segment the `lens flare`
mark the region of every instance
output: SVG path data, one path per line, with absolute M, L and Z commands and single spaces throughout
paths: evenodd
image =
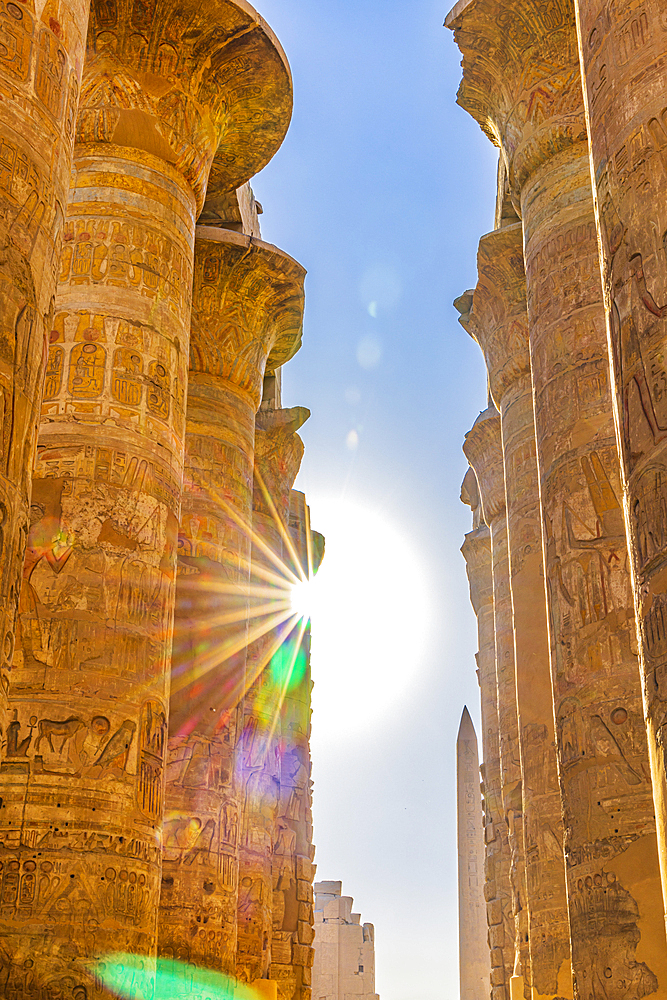
M 290 592 L 290 602 L 292 610 L 302 618 L 310 619 L 312 611 L 315 582 L 314 580 L 304 580 L 292 586 Z
M 172 959 L 157 958 L 153 971 L 153 961 L 145 956 L 122 953 L 115 953 L 106 956 L 98 962 L 95 971 L 97 976 L 108 990 L 120 1000 L 135 1000 L 140 997 L 155 1000 L 178 1000 L 182 997 L 188 1000 L 260 1000 L 262 993 L 223 974 Z

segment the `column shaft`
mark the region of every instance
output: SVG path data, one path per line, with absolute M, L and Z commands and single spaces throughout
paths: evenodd
M 5 714 L 26 539 L 35 437 L 43 381 L 47 338 L 51 327 L 74 138 L 89 11 L 88 0 L 64 0 L 43 6 L 21 0 L 3 4 L 0 20 L 0 428 L 0 725 L 5 733 Z
M 546 162 L 527 182 L 522 196 L 536 430 L 542 506 L 552 668 L 564 814 L 573 967 L 579 984 L 596 975 L 610 980 L 619 991 L 629 979 L 639 996 L 667 990 L 667 948 L 655 921 L 660 891 L 654 821 L 636 653 L 633 606 L 619 488 L 619 466 L 612 417 L 595 233 L 586 147 L 581 143 Z M 636 959 L 628 949 L 641 940 L 643 946 Z
M 15 965 L 28 953 L 43 975 L 79 971 L 85 958 L 120 950 L 150 954 L 155 948 L 171 635 L 176 544 L 182 472 L 183 410 L 195 202 L 189 186 L 173 168 L 144 152 L 119 148 L 78 151 L 76 185 L 71 192 L 56 316 L 52 335 L 21 603 L 20 636 L 10 694 L 13 718 L 3 770 L 5 845 L 22 871 L 35 870 L 36 889 L 29 903 L 3 915 Z
M 488 939 L 491 969 L 491 995 L 494 1000 L 508 1000 L 509 979 L 513 964 L 512 934 L 513 926 L 511 889 L 509 875 L 511 861 L 507 829 L 502 802 L 493 609 L 493 583 L 491 563 L 491 542 L 489 528 L 483 522 L 466 536 L 462 550 L 466 563 L 472 604 L 477 617 L 478 637 L 477 669 L 481 696 L 485 862 L 485 879 L 484 894 L 487 905 Z M 466 502 L 477 494 L 476 479 L 473 485 L 465 481 L 462 499 Z
M 465 439 L 464 450 L 477 476 L 484 519 L 489 523 L 491 538 L 497 695 L 502 801 L 510 848 L 510 879 L 514 926 L 504 954 L 507 984 L 519 955 L 527 984 L 531 982 L 526 901 L 526 878 L 522 799 L 522 783 L 518 724 L 513 631 L 504 478 L 499 414 L 491 406 L 480 415 Z
M 270 839 L 270 801 L 265 802 L 266 815 L 251 807 L 255 796 L 271 795 L 272 776 L 255 764 L 264 749 L 245 731 L 243 701 L 249 683 L 246 647 L 278 622 L 253 617 L 249 608 L 252 526 L 255 423 L 265 368 L 271 371 L 298 350 L 301 334 L 304 270 L 278 249 L 234 232 L 201 227 L 196 241 L 186 440 L 186 473 L 179 545 L 179 566 L 169 731 L 169 770 L 166 794 L 166 824 L 159 930 L 161 955 L 235 975 L 237 971 L 237 923 L 240 911 L 253 910 L 255 892 L 264 889 L 239 873 L 239 849 L 247 835 Z M 268 940 L 260 930 L 260 978 L 269 970 Z
M 569 916 L 575 995 L 584 996 L 593 983 L 603 983 L 608 998 L 667 993 L 666 949 L 660 903 L 659 875 L 651 787 L 636 654 L 634 614 L 620 501 L 619 462 L 611 413 L 604 318 L 573 9 L 556 0 L 542 7 L 522 2 L 508 15 L 495 0 L 481 0 L 449 15 L 465 54 L 460 100 L 500 144 L 508 167 L 511 193 L 523 221 L 530 343 L 552 674 L 564 823 Z M 474 48 L 476 32 L 485 38 L 484 54 Z
M 492 393 L 500 409 L 506 493 L 518 717 L 526 843 L 527 902 L 533 1000 L 546 996 L 572 996 L 568 916 L 563 851 L 563 835 L 554 732 L 554 721 L 541 538 L 541 522 L 530 365 L 521 223 L 504 226 L 481 239 L 478 254 L 478 282 L 460 322 L 478 342 L 485 355 Z
M 481 699 L 485 860 L 485 882 L 484 893 L 487 906 L 488 939 L 491 963 L 491 995 L 494 1000 L 508 1000 L 513 958 L 512 941 L 512 903 L 509 877 L 510 851 L 502 800 L 497 696 L 490 531 L 482 519 L 477 483 L 473 470 L 469 469 L 462 486 L 461 499 L 472 507 L 474 528 L 466 537 L 462 548 L 470 587 L 471 602 L 477 617 L 478 639 L 477 667 Z
M 667 493 L 667 378 L 665 364 L 667 281 L 664 264 L 667 229 L 667 68 L 664 61 L 666 14 L 659 3 L 643 3 L 626 10 L 594 0 L 576 0 L 579 36 L 601 261 L 618 446 L 621 456 L 625 520 L 631 556 L 643 687 L 665 905 L 667 910 L 667 782 L 665 750 L 667 743 L 667 634 L 665 626 L 667 559 L 667 519 L 664 512 Z

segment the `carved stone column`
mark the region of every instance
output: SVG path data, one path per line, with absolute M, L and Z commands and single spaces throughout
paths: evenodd
M 310 415 L 304 406 L 287 409 L 264 408 L 257 416 L 256 427 L 253 500 L 253 536 L 250 616 L 267 613 L 267 606 L 280 616 L 290 616 L 276 628 L 268 629 L 249 646 L 247 657 L 247 690 L 243 706 L 243 739 L 239 763 L 243 793 L 243 822 L 239 855 L 239 883 L 237 976 L 244 983 L 271 977 L 273 941 L 273 852 L 278 840 L 291 845 L 293 832 L 281 810 L 281 789 L 283 774 L 294 764 L 301 768 L 303 752 L 308 755 L 308 739 L 303 747 L 292 740 L 283 743 L 281 712 L 284 694 L 303 668 L 302 644 L 305 627 L 289 607 L 289 586 L 294 574 L 301 579 L 289 530 L 290 490 L 299 468 L 305 447 L 296 431 Z M 276 908 L 286 920 L 292 917 L 284 895 L 295 887 L 294 858 L 292 853 L 276 896 Z M 294 985 L 283 980 L 282 985 L 292 997 Z M 276 950 L 285 952 L 276 934 Z M 287 944 L 291 966 L 291 936 Z
M 554 721 L 541 538 L 538 473 L 536 456 L 521 223 L 514 223 L 481 237 L 478 254 L 478 281 L 475 291 L 457 300 L 462 325 L 477 340 L 484 354 L 493 398 L 500 410 L 507 506 L 511 596 L 513 615 L 518 715 L 523 783 L 528 920 L 532 975 L 532 1000 L 543 997 L 572 996 L 569 934 L 563 848 L 563 832 L 555 746 Z
M 455 7 L 448 20 L 464 53 L 464 77 L 458 99 L 500 145 L 508 167 L 510 190 L 523 220 L 529 328 L 553 685 L 564 822 L 568 899 L 575 997 L 587 998 L 594 983 L 601 983 L 609 1000 L 626 995 L 667 995 L 667 950 L 660 926 L 659 878 L 650 779 L 634 638 L 635 629 L 618 478 L 619 465 L 611 413 L 606 342 L 573 9 L 556 0 L 541 6 L 521 2 L 510 10 L 493 0 Z
M 221 1 L 211 6 L 158 0 L 154 5 L 100 2 L 92 7 L 75 154 L 76 177 L 70 195 L 56 311 L 51 337 L 21 607 L 21 640 L 10 694 L 13 717 L 3 769 L 3 862 L 35 874 L 34 893 L 2 911 L 3 933 L 14 965 L 29 959 L 41 988 L 66 973 L 79 982 L 86 960 L 112 950 L 155 954 L 177 531 L 181 494 L 194 229 L 214 156 L 221 142 L 228 187 L 238 186 L 280 143 L 289 119 L 291 83 L 282 53 L 251 7 Z M 251 123 L 252 116 L 275 95 L 279 121 Z
M 514 926 L 505 945 L 504 956 L 507 985 L 518 954 L 527 985 L 531 981 L 526 902 L 526 879 L 522 801 L 522 782 L 519 740 L 512 613 L 504 479 L 500 419 L 495 407 L 491 404 L 480 415 L 466 436 L 463 449 L 477 477 L 483 519 L 490 527 L 492 560 L 497 701 L 500 750 L 502 804 L 507 825 L 511 859 L 510 878 Z
M 281 795 L 273 862 L 274 899 L 271 977 L 278 981 L 279 1000 L 311 1000 L 314 951 L 313 881 L 315 876 L 313 832 L 311 763 L 310 758 L 311 711 L 310 625 L 309 621 L 305 628 L 296 664 L 289 683 L 282 686 L 285 692 L 280 715 L 282 743 L 286 751 L 281 769 Z M 325 539 L 310 526 L 310 512 L 303 493 L 292 488 L 289 501 L 289 530 L 297 560 L 311 577 L 317 572 L 324 555 Z M 283 966 L 287 944 L 292 945 L 288 969 Z M 282 946 L 284 959 L 276 951 L 278 940 Z
M 4 3 L 0 15 L 0 555 L 0 725 L 4 734 L 6 701 L 15 639 L 15 625 L 27 533 L 34 445 L 44 373 L 46 337 L 51 324 L 67 197 L 89 10 L 89 0 L 62 0 L 44 5 L 22 0 Z
M 310 630 L 308 622 L 294 615 L 248 648 L 248 673 L 251 684 L 245 699 L 242 769 L 244 788 L 244 826 L 240 851 L 237 974 L 240 980 L 252 983 L 264 977 L 277 983 L 279 1000 L 310 1000 L 314 918 L 312 904 L 313 859 L 310 766 Z M 279 610 L 293 573 L 298 578 L 316 572 L 323 552 L 323 538 L 310 529 L 308 509 L 303 494 L 289 489 L 302 459 L 303 445 L 296 431 L 309 413 L 302 407 L 264 410 L 258 415 L 255 462 L 253 576 L 258 593 L 280 566 L 282 571 L 274 583 L 275 607 Z M 268 553 L 279 562 L 272 567 Z
M 467 534 L 461 550 L 465 559 L 470 589 L 470 599 L 477 618 L 478 637 L 477 672 L 480 687 L 482 730 L 484 830 L 485 854 L 485 879 L 484 894 L 487 906 L 488 939 L 491 963 L 491 1000 L 509 1000 L 509 982 L 514 962 L 512 899 L 509 871 L 511 862 L 507 828 L 502 802 L 494 626 L 493 586 L 490 530 L 482 520 L 477 482 L 473 470 L 469 469 L 462 484 L 461 499 L 472 508 L 473 516 L 473 530 Z
M 243 698 L 246 685 L 246 645 L 277 622 L 260 617 L 248 624 L 248 594 L 251 548 L 255 415 L 260 403 L 263 376 L 293 355 L 301 344 L 304 268 L 275 247 L 231 231 L 200 227 L 196 244 L 186 430 L 186 466 L 179 546 L 179 569 L 171 692 L 163 874 L 159 922 L 159 954 L 231 974 L 236 973 L 239 844 L 246 828 L 242 754 Z
M 667 637 L 665 623 L 667 564 L 667 373 L 664 350 L 667 339 L 667 272 L 664 261 L 667 244 L 667 71 L 664 58 L 667 24 L 663 6 L 653 1 L 626 8 L 594 0 L 576 0 L 580 45 L 598 231 L 602 256 L 603 289 L 610 349 L 617 438 L 621 455 L 625 518 L 631 553 L 643 685 L 665 904 L 667 910 Z

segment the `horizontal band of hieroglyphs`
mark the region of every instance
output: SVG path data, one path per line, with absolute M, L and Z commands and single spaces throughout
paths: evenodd
M 64 233 L 64 242 L 61 260 L 60 281 L 81 284 L 97 283 L 120 287 L 141 289 L 141 294 L 154 299 L 160 292 L 169 303 L 171 310 L 182 319 L 183 311 L 190 309 L 192 282 L 192 267 L 185 255 L 163 234 L 143 226 L 97 219 L 77 220 L 76 225 L 68 224 Z

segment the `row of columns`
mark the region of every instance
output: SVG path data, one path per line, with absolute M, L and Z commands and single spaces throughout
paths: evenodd
M 496 634 L 496 693 L 500 742 L 513 740 L 517 711 L 529 955 L 515 941 L 514 956 L 526 998 L 667 996 L 667 953 L 660 871 L 667 847 L 665 764 L 661 742 L 666 709 L 660 679 L 666 538 L 662 533 L 660 305 L 664 266 L 659 217 L 663 176 L 660 89 L 665 38 L 658 11 L 643 4 L 627 10 L 593 0 L 523 2 L 508 9 L 496 0 L 458 3 L 446 19 L 463 54 L 463 78 L 458 98 L 500 150 L 497 229 L 479 242 L 477 287 L 457 300 L 462 323 L 484 351 L 491 394 L 490 409 L 481 415 L 463 446 L 479 483 L 483 518 L 490 526 L 493 561 L 504 559 L 503 525 L 509 539 L 510 589 L 493 588 L 495 618 L 512 615 L 515 694 L 504 685 L 502 642 Z M 493 981 L 493 1000 L 509 997 L 508 982 Z M 507 501 L 501 528 L 499 494 Z M 506 820 L 512 818 L 502 787 Z
M 114 983 L 137 997 L 153 997 L 156 954 L 185 993 L 197 995 L 191 969 L 201 967 L 246 981 L 273 981 L 266 996 L 310 1000 L 313 856 L 310 806 L 308 637 L 291 616 L 287 586 L 308 568 L 304 550 L 313 548 L 305 504 L 290 518 L 291 490 L 303 449 L 295 432 L 308 413 L 281 410 L 275 373 L 301 346 L 304 269 L 279 249 L 223 226 L 230 199 L 277 151 L 290 121 L 292 93 L 289 67 L 275 35 L 245 0 L 217 0 L 212 6 L 169 0 L 17 2 L 0 10 L 0 195 L 3 219 L 0 240 L 0 715 L 5 751 L 0 762 L 0 989 L 18 998 L 54 995 L 81 1000 L 106 995 L 112 954 L 145 957 L 131 985 Z M 257 443 L 271 421 L 284 427 L 259 476 L 277 490 L 266 516 L 274 536 L 261 544 L 263 515 L 252 505 Z M 276 680 L 285 641 L 303 663 L 299 680 Z M 256 685 L 265 687 L 270 747 L 256 730 Z M 263 869 L 259 875 L 249 851 L 255 837 L 262 841 Z M 257 558 L 270 561 L 272 573 L 255 574 Z M 287 918 L 277 916 L 288 895 L 295 900 Z M 264 646 L 254 663 L 247 647 L 254 642 Z M 252 204 L 244 189 L 242 218 Z

